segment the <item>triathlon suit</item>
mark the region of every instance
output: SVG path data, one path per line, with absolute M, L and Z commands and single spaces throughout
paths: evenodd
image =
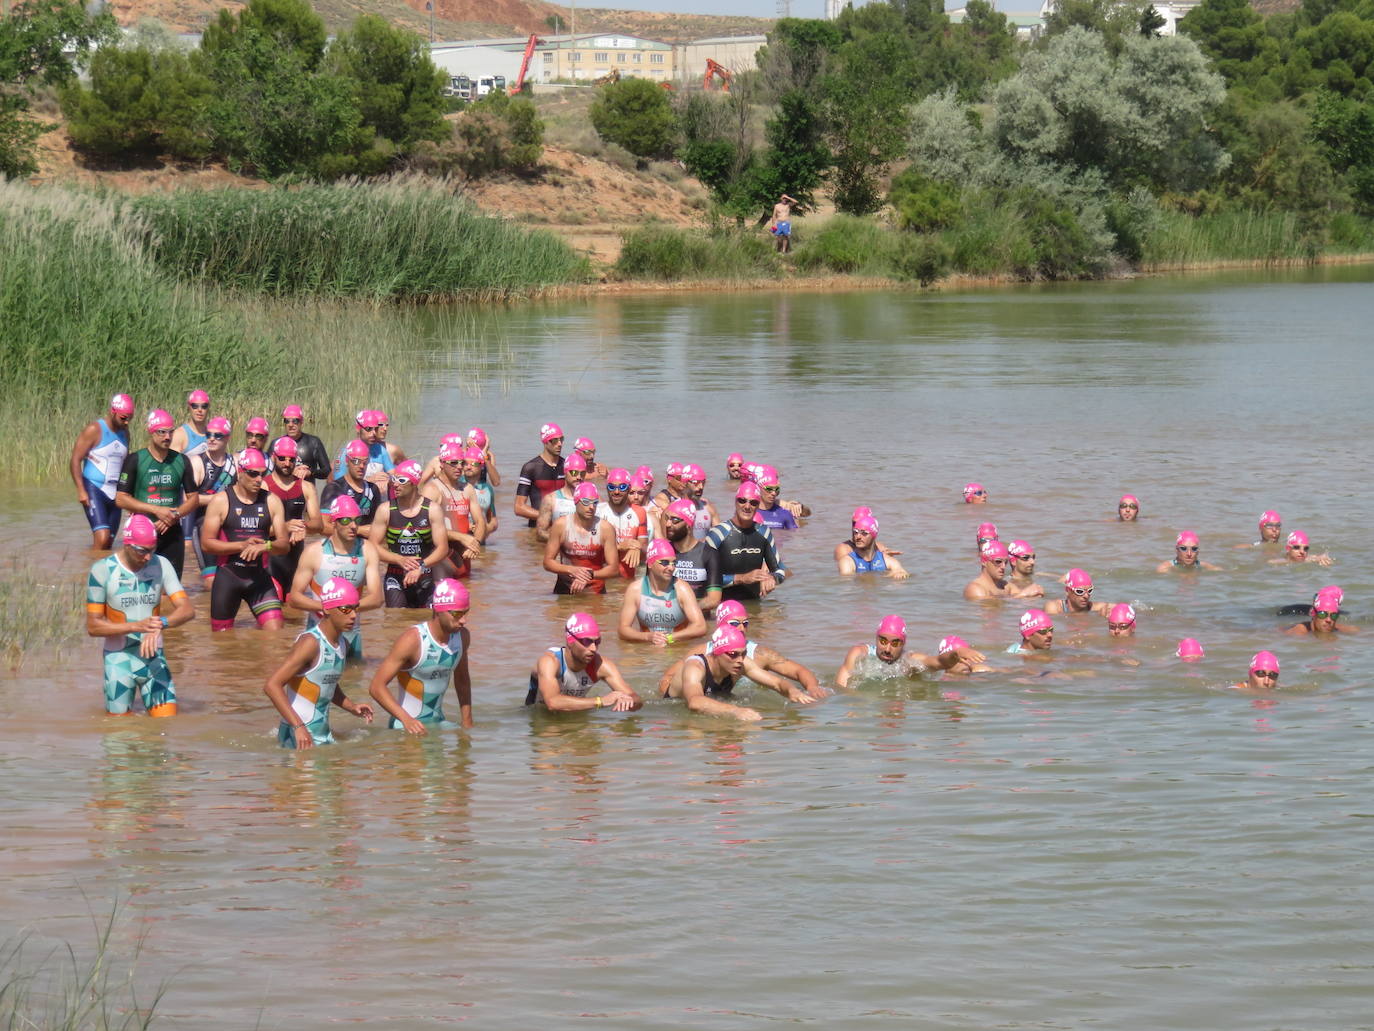
M 708 502 L 703 499 L 692 499 L 692 503 L 697 508 L 696 516 L 692 525 L 692 532 L 695 539 L 704 540 L 712 526 L 710 510 L 708 506 Z
M 466 496 L 462 485 L 457 489 L 451 487 L 443 480 L 442 475 L 436 475 L 432 482 L 437 484 L 441 497 L 441 504 L 449 529 L 469 535 L 473 532 L 471 518 L 471 503 Z M 448 561 L 452 566 L 456 577 L 461 579 L 470 576 L 471 566 L 461 546 L 451 543 Z
M 576 697 L 586 697 L 591 686 L 598 681 L 601 659 L 599 655 L 591 656 L 585 669 L 579 672 L 571 669 L 566 662 L 564 647 L 552 647 L 547 650 L 558 658 L 559 666 L 558 680 L 561 694 Z M 525 705 L 533 705 L 540 699 L 538 671 L 531 673 Z
M 208 440 L 207 434 L 198 432 L 190 422 L 185 422 L 180 427 L 186 433 L 186 445 L 182 453 L 188 455 L 197 454 L 201 452 Z
M 1206 569 L 1201 564 L 1200 559 L 1191 566 L 1184 566 L 1177 557 L 1172 560 L 1172 566 L 1192 572 L 1198 572 Z
M 196 485 L 196 492 L 201 495 L 212 495 L 222 492 L 235 480 L 237 473 L 236 465 L 230 455 L 226 454 L 220 464 L 214 464 L 207 452 L 202 451 L 199 456 L 202 461 L 202 474 Z M 201 505 L 189 518 L 192 544 L 203 576 L 208 579 L 213 577 L 217 570 L 217 556 L 206 555 L 201 544 L 200 533 L 206 509 Z
M 116 552 L 92 564 L 88 580 L 86 598 L 86 610 L 113 622 L 135 623 L 158 614 L 162 597 L 177 603 L 186 595 L 170 561 L 155 554 L 141 571 L 136 573 L 126 568 Z M 145 659 L 140 654 L 142 634 L 127 634 L 103 638 L 103 663 L 106 712 L 117 714 L 129 713 L 136 688 L 148 715 L 159 716 L 176 714 L 176 702 L 174 685 L 161 644 L 153 658 Z
M 600 569 L 604 562 L 604 551 L 599 534 L 600 521 L 596 520 L 591 531 L 584 530 L 574 516 L 565 522 L 560 556 L 570 565 L 591 570 Z M 568 574 L 558 573 L 554 588 L 554 594 L 571 594 L 572 579 Z M 591 579 L 581 593 L 605 594 L 605 580 Z
M 284 488 L 279 485 L 273 472 L 263 477 L 264 487 L 282 501 L 285 521 L 304 520 L 306 511 L 306 501 L 302 481 L 292 476 L 288 487 Z M 272 555 L 269 559 L 269 568 L 283 595 L 289 591 L 306 542 L 302 539 L 291 546 L 286 555 Z
M 354 488 L 347 479 L 335 479 L 327 483 L 321 495 L 320 502 L 322 510 L 327 512 L 334 499 L 339 496 L 346 495 L 352 498 L 358 506 L 360 513 L 358 520 L 359 527 L 371 525 L 381 501 L 380 491 L 375 484 L 364 480 L 362 490 Z
M 1026 654 L 1022 643 L 1015 643 L 1006 649 L 1006 654 Z
M 482 478 L 478 480 L 463 480 L 462 482 L 473 487 L 484 512 L 489 517 L 494 514 L 494 492 L 492 487 L 485 477 L 485 469 Z
M 222 555 L 211 591 L 211 630 L 222 630 L 231 628 L 241 603 L 246 602 L 260 626 L 265 624 L 269 615 L 281 616 L 282 598 L 269 568 L 268 557 L 266 553 L 247 561 L 238 555 Z M 268 491 L 259 489 L 252 501 L 244 502 L 235 489 L 227 493 L 228 509 L 221 526 L 219 539 L 231 542 L 242 542 L 256 537 L 271 541 L 272 529 Z
M 527 462 L 521 468 L 515 493 L 517 497 L 523 496 L 528 498 L 529 506 L 538 512 L 543 496 L 565 486 L 564 469 L 564 459 L 560 456 L 556 465 L 551 465 L 544 459 L 542 453 Z M 535 527 L 538 520 L 532 519 L 527 522 L 529 527 Z
M 766 508 L 760 507 L 756 513 L 756 521 L 772 530 L 784 529 L 791 530 L 798 529 L 798 524 L 791 511 L 776 503 L 772 508 Z
M 442 703 L 454 670 L 463 655 L 461 630 L 456 630 L 447 642 L 440 643 L 433 636 L 426 621 L 415 625 L 420 641 L 420 657 L 415 665 L 397 675 L 395 697 L 407 715 L 423 723 L 435 724 L 445 721 Z M 388 725 L 391 729 L 404 729 L 401 721 L 391 716 Z
M 326 448 L 320 438 L 311 434 L 302 433 L 299 439 L 291 438 L 287 435 L 280 436 L 269 442 L 267 454 L 274 453 L 277 441 L 284 439 L 294 439 L 298 449 L 297 459 L 307 465 L 312 480 L 329 479 L 331 467 Z
M 732 520 L 713 527 L 705 542 L 708 567 L 708 588 L 723 590 L 723 600 L 756 600 L 762 596 L 762 585 L 757 582 L 735 587 L 732 583 L 734 575 L 752 571 L 766 566 L 780 583 L 786 575 L 785 567 L 777 554 L 771 531 L 755 523 L 743 530 L 739 529 Z
M 707 566 L 706 541 L 699 541 L 692 548 L 678 553 L 674 574 L 676 579 L 687 583 L 699 600 L 704 598 L 708 583 L 709 572 Z
M 318 646 L 318 654 L 313 666 L 287 681 L 285 689 L 288 704 L 298 719 L 303 722 L 316 745 L 334 743 L 329 721 L 329 709 L 340 680 L 344 665 L 344 650 L 330 643 L 319 626 L 315 626 L 298 635 L 297 641 L 306 636 L 314 637 Z M 278 740 L 283 747 L 291 748 L 295 746 L 294 732 L 289 724 L 284 720 L 279 723 Z
M 332 578 L 344 579 L 354 586 L 361 598 L 365 585 L 367 569 L 362 538 L 355 539 L 353 551 L 342 555 L 335 550 L 332 535 L 321 542 L 321 556 L 318 569 L 310 586 L 317 599 L 323 589 L 323 584 Z M 356 625 L 351 629 L 340 634 L 340 646 L 346 657 L 362 658 L 361 625 Z M 320 623 L 321 613 L 310 612 L 307 617 L 307 627 L 312 629 Z
M 380 442 L 369 445 L 369 457 L 363 473 L 363 478 L 368 479 L 380 472 L 390 473 L 395 468 L 395 464 L 385 443 Z M 342 480 L 347 469 L 346 446 L 340 452 L 335 464 L 334 480 Z
M 387 549 L 403 557 L 421 559 L 434 549 L 433 536 L 434 529 L 430 524 L 429 501 L 422 498 L 417 511 L 411 515 L 405 515 L 398 504 L 392 503 L 385 537 Z M 425 569 L 419 579 L 410 587 L 402 586 L 407 571 L 402 567 L 389 564 L 385 572 L 384 582 L 385 602 L 387 608 L 427 608 L 431 603 L 434 587 L 432 571 Z
M 709 665 L 703 656 L 694 654 L 688 656 L 685 661 L 690 662 L 694 661 L 702 665 L 704 673 L 703 682 L 703 690 L 705 695 L 709 697 L 722 697 L 731 695 L 736 682 L 733 677 L 727 676 L 720 680 L 716 680 L 712 673 Z M 665 690 L 664 696 L 668 697 L 668 691 Z
M 100 440 L 87 454 L 82 467 L 82 477 L 88 500 L 84 510 L 92 531 L 109 530 L 113 533 L 119 527 L 120 511 L 113 502 L 121 470 L 128 453 L 129 436 L 127 430 L 119 431 L 112 429 L 106 419 L 102 418 L 98 420 L 101 432 Z
M 609 522 L 614 528 L 618 545 L 628 540 L 645 539 L 648 533 L 646 516 L 640 506 L 628 505 L 618 514 L 612 509 L 609 503 L 602 501 L 596 509 L 596 518 Z M 635 575 L 635 570 L 626 565 L 622 559 L 619 566 L 621 578 L 630 579 Z
M 640 580 L 641 596 L 636 613 L 641 630 L 671 632 L 686 624 L 686 617 L 676 593 L 676 581 L 671 581 L 665 594 L 658 594 L 652 590 L 647 572 Z
M 551 497 L 551 516 L 550 525 L 562 516 L 572 516 L 576 511 L 576 503 L 569 491 L 564 487 L 554 492 Z
M 854 563 L 856 573 L 879 572 L 888 572 L 884 554 L 881 550 L 876 550 L 873 560 L 865 560 L 854 547 L 851 541 L 845 541 L 844 543 L 849 546 L 850 556 Z
M 163 508 L 175 508 L 184 501 L 185 496 L 195 492 L 196 486 L 193 481 L 189 463 L 183 454 L 169 449 L 165 459 L 158 461 L 146 447 L 129 454 L 125 460 L 119 476 L 118 491 L 130 494 L 135 500 Z M 185 553 L 184 535 L 180 521 L 176 521 L 166 531 L 159 534 L 156 553 L 168 559 L 179 580 L 183 570 Z

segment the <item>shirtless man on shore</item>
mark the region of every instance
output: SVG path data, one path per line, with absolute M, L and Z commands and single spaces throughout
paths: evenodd
M 777 203 L 773 206 L 770 227 L 775 236 L 777 253 L 790 253 L 791 218 L 793 205 L 798 204 L 797 200 L 784 192 Z

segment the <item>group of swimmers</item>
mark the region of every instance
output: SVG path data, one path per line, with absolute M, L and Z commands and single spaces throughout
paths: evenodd
M 278 736 L 284 747 L 306 748 L 333 740 L 328 716 L 333 705 L 370 722 L 381 708 L 391 727 L 416 735 L 445 720 L 443 700 L 452 683 L 462 726 L 472 725 L 467 576 L 499 523 L 492 490 L 501 482 L 486 433 L 479 428 L 441 438 L 436 457 L 424 466 L 388 441 L 389 418 L 377 409 L 358 412 L 355 434 L 332 463 L 320 439 L 304 432 L 301 406 L 287 405 L 275 440 L 265 418 L 249 420 L 242 449 L 231 451 L 232 424 L 210 416 L 210 397 L 198 389 L 188 396 L 188 419 L 181 426 L 163 409 L 147 415 L 148 446 L 130 452 L 128 430 L 135 408 L 128 395 L 115 395 L 105 416 L 84 427 L 72 452 L 71 472 L 97 548 L 120 547 L 91 566 L 87 595 L 87 633 L 104 640 L 106 711 L 127 714 L 138 695 L 150 716 L 175 714 L 175 687 L 162 650 L 163 632 L 195 618 L 182 578 L 188 537 L 209 590 L 212 631 L 228 630 L 244 603 L 264 631 L 280 630 L 286 604 L 306 614 L 306 627 L 263 689 L 281 717 Z M 777 469 L 730 454 L 724 471 L 734 496 L 727 516 L 705 497 L 706 472 L 694 463 L 671 463 L 657 492 L 652 468 L 605 467 L 585 436 L 563 457 L 563 430 L 552 421 L 539 427 L 540 452 L 521 467 L 512 510 L 544 544 L 543 563 L 557 594 L 604 593 L 609 582 L 627 580 L 616 629 L 621 640 L 659 646 L 706 639 L 664 673 L 657 690 L 694 711 L 757 721 L 760 713 L 731 699 L 742 678 L 806 705 L 826 694 L 813 671 L 748 638 L 748 602 L 766 597 L 789 577 L 775 537 L 811 514 L 807 504 L 783 498 Z M 526 702 L 557 711 L 640 708 L 642 699 L 601 651 L 602 631 L 590 613 L 577 612 L 563 626 L 563 643 L 540 654 L 530 674 Z M 911 673 L 939 669 L 958 675 L 988 670 L 984 655 L 955 634 L 943 638 L 932 655 L 907 650 L 905 621 L 891 614 L 878 625 L 874 642 L 849 649 L 835 681 L 843 690 L 872 663 Z M 1076 568 L 1061 578 L 1066 594 L 1022 615 L 1014 653 L 1034 660 L 1052 648 L 1055 614 L 1097 614 L 1114 637 L 1135 633 L 1135 611 L 1129 604 L 1093 603 L 1091 576 Z M 981 570 L 963 592 L 970 598 L 1043 598 L 1028 542 L 1002 543 L 994 524 L 983 523 L 975 536 Z M 383 606 L 430 610 L 395 641 L 369 685 L 370 702 L 353 703 L 339 685 L 347 659 L 361 656 L 358 613 Z M 838 573 L 907 576 L 894 551 L 880 543 L 875 513 L 860 507 L 833 556 Z M 1342 633 L 1340 587 L 1320 590 L 1296 633 Z M 1200 561 L 1197 535 L 1184 532 L 1161 571 L 1219 568 Z M 1278 658 L 1263 650 L 1251 662 L 1245 687 L 1274 687 Z M 1292 533 L 1281 561 L 1331 562 L 1330 556 L 1312 556 L 1305 535 Z M 1282 532 L 1277 512 L 1260 519 L 1261 544 L 1277 542 Z M 1120 521 L 1138 519 L 1139 501 L 1127 494 L 1117 506 Z M 973 482 L 963 492 L 967 504 L 987 504 L 988 490 Z M 1186 638 L 1176 652 L 1184 661 L 1202 657 L 1201 645 Z

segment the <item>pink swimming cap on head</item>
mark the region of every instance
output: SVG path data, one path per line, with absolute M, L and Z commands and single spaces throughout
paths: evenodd
M 608 471 L 607 479 L 608 483 L 614 482 L 617 483 L 628 483 L 630 476 L 628 469 L 621 467 L 616 467 Z
M 227 435 L 232 432 L 232 423 L 228 418 L 220 416 L 210 419 L 207 423 L 207 432 L 214 433 L 221 433 Z
M 937 654 L 943 655 L 961 648 L 968 648 L 967 641 L 956 635 L 950 635 L 940 640 L 937 649 Z
M 117 394 L 112 397 L 109 408 L 112 413 L 124 415 L 132 415 L 135 407 L 132 398 L 126 394 Z
M 360 517 L 361 511 L 355 499 L 345 493 L 334 498 L 328 510 L 329 516 L 333 519 L 351 518 L 356 519 Z
M 684 481 L 699 482 L 705 482 L 706 475 L 703 469 L 698 465 L 690 463 L 683 467 L 681 477 Z
M 980 557 L 982 561 L 990 561 L 1005 560 L 1009 557 L 1009 553 L 1005 545 L 995 539 L 984 543 L 980 549 Z
M 418 483 L 423 475 L 423 468 L 417 460 L 406 460 L 395 466 L 392 476 L 399 482 Z
M 853 521 L 853 531 L 864 531 L 876 536 L 879 530 L 879 525 L 877 520 L 871 516 L 863 516 Z
M 596 444 L 589 438 L 585 437 L 578 437 L 574 444 L 574 449 L 580 451 L 585 450 L 596 451 Z
M 237 466 L 240 470 L 259 471 L 264 471 L 267 467 L 266 457 L 257 448 L 244 448 L 235 454 L 234 459 Z
M 727 464 L 738 463 L 743 464 L 743 456 L 738 453 L 732 453 L 727 456 Z
M 663 559 L 676 559 L 676 550 L 672 544 L 664 538 L 656 538 L 649 542 L 646 554 L 647 561 L 653 562 Z
M 735 495 L 736 500 L 761 500 L 762 494 L 761 490 L 756 482 L 750 481 L 742 482 Z
M 301 406 L 297 404 L 289 404 L 282 409 L 282 419 L 303 419 L 304 415 Z
M 202 389 L 196 389 L 191 391 L 187 398 L 187 403 L 207 404 L 211 401 L 208 393 Z
M 245 433 L 266 435 L 270 433 L 270 425 L 266 419 L 261 417 L 254 417 L 247 422 L 245 429 Z
M 635 476 L 640 478 L 645 481 L 646 485 L 654 483 L 654 476 L 652 468 L 646 465 L 641 465 L 635 471 Z
M 588 500 L 596 501 L 600 501 L 598 489 L 595 484 L 588 482 L 583 482 L 575 488 L 573 496 L 575 502 L 580 502 Z
M 293 458 L 298 456 L 299 450 L 298 446 L 295 440 L 286 436 L 281 436 L 274 442 L 271 450 L 275 456 Z
M 1267 670 L 1280 671 L 1279 659 L 1270 651 L 1260 651 L 1253 656 L 1250 662 L 1248 671 L 1252 673 L 1258 670 Z
M 474 462 L 478 464 L 485 465 L 485 453 L 480 446 L 471 446 L 462 451 L 462 458 L 466 461 Z
M 996 525 L 990 522 L 985 522 L 978 525 L 976 532 L 976 537 L 985 540 L 995 540 L 999 539 L 999 534 Z
M 375 425 L 375 417 L 372 410 L 365 409 L 357 412 L 355 419 L 355 424 L 360 427 L 370 427 Z
M 1119 505 L 1127 503 L 1135 504 L 1138 508 L 1139 503 L 1137 497 L 1131 494 L 1123 494 L 1119 501 Z
M 564 471 L 577 471 L 584 472 L 588 471 L 588 466 L 584 457 L 579 453 L 575 451 L 564 460 Z
M 905 640 L 907 636 L 907 627 L 903 618 L 896 614 L 889 614 L 882 619 L 876 630 L 876 634 L 892 638 L 898 638 Z
M 370 449 L 368 444 L 360 439 L 355 439 L 347 444 L 345 448 L 345 457 L 353 459 L 366 458 L 370 457 Z
M 1191 638 L 1184 638 L 1179 641 L 1176 651 L 1176 656 L 1185 661 L 1195 661 L 1206 656 L 1203 647 L 1197 639 Z
M 774 487 L 779 485 L 780 481 L 778 472 L 773 466 L 764 466 L 755 480 L 762 487 Z
M 1176 537 L 1176 547 L 1181 546 L 1195 546 L 1200 544 L 1199 539 L 1197 535 L 1190 531 L 1183 531 Z
M 1008 552 L 1011 557 L 1019 559 L 1029 557 L 1034 554 L 1034 549 L 1029 543 L 1023 540 L 1013 540 L 1007 547 Z
M 707 649 L 708 653 L 724 652 L 745 649 L 747 645 L 747 639 L 745 635 L 740 629 L 728 624 L 722 624 L 717 626 L 709 641 Z
M 1136 620 L 1136 614 L 1134 609 L 1131 605 L 1124 603 L 1119 603 L 1112 606 L 1108 614 L 1108 621 L 1111 623 L 1126 623 L 1134 626 Z
M 478 448 L 485 449 L 489 441 L 488 435 L 481 427 L 473 427 L 468 432 L 466 436 L 467 443 Z
M 1339 586 L 1331 585 L 1320 589 L 1314 596 L 1312 608 L 1320 611 L 1339 612 L 1343 599 L 1343 590 Z
M 851 519 L 852 522 L 864 516 L 872 516 L 873 512 L 872 508 L 866 506 L 862 506 L 855 509 L 852 514 Z
M 1094 586 L 1091 576 L 1084 570 L 1077 568 L 1073 568 L 1068 571 L 1065 582 L 1068 588 L 1086 588 Z
M 156 409 L 148 413 L 146 420 L 146 427 L 149 432 L 171 429 L 176 425 L 173 417 L 163 409 Z
M 1277 511 L 1271 510 L 1266 510 L 1259 516 L 1259 527 L 1262 531 L 1266 524 L 1273 524 L 1282 525 L 1282 517 Z
M 1041 630 L 1052 629 L 1054 625 L 1049 615 L 1041 609 L 1031 609 L 1024 613 L 1019 620 L 1020 633 L 1023 639 L 1028 637 Z
M 440 439 L 440 445 L 447 444 L 457 445 L 461 447 L 465 446 L 465 439 L 463 435 L 459 433 L 449 433 L 443 435 Z
M 734 600 L 722 601 L 716 608 L 715 613 L 717 624 L 727 623 L 731 620 L 748 620 L 748 613 L 742 603 Z
M 674 478 L 680 478 L 683 470 L 683 463 L 677 462 L 669 462 L 666 468 L 666 476 Z
M 690 500 L 680 498 L 669 504 L 665 510 L 667 515 L 678 518 L 690 524 L 694 523 L 696 516 L 696 508 Z
M 562 429 L 558 424 L 549 422 L 542 425 L 540 429 L 540 438 L 541 442 L 547 442 L 552 439 L 564 436 Z
M 764 471 L 765 467 L 762 463 L 754 462 L 749 462 L 742 465 L 742 472 L 745 478 L 750 480 L 757 481 Z
M 157 531 L 152 521 L 148 516 L 141 514 L 135 514 L 128 519 L 122 534 L 123 544 L 143 548 L 154 548 L 157 543 Z
M 436 612 L 453 611 L 466 611 L 470 606 L 470 598 L 468 590 L 460 581 L 450 578 L 445 578 L 436 582 L 432 598 L 431 608 Z
M 636 474 L 630 478 L 629 482 L 631 490 L 642 490 L 647 491 L 649 488 L 649 482 L 642 477 Z
M 594 617 L 587 613 L 573 613 L 565 623 L 565 635 L 570 638 L 598 637 L 601 632 L 598 624 Z
M 379 424 L 389 424 L 389 416 L 384 410 L 375 410 L 374 414 Z
M 331 577 L 323 583 L 319 589 L 319 597 L 322 607 L 326 611 L 345 606 L 355 606 L 359 604 L 359 595 L 353 584 L 348 580 L 341 577 Z
M 1296 546 L 1309 546 L 1309 541 L 1308 537 L 1303 531 L 1293 531 L 1288 536 L 1286 540 L 1286 546 L 1290 548 Z
M 450 441 L 446 441 L 440 445 L 438 452 L 438 458 L 444 462 L 453 462 L 462 461 L 465 457 L 464 449 L 460 443 Z
M 963 494 L 966 501 L 970 500 L 977 493 L 984 490 L 982 484 L 971 482 L 965 485 L 963 489 Z

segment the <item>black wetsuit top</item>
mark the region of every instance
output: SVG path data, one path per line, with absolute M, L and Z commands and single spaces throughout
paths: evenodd
M 235 489 L 227 491 L 228 510 L 221 523 L 220 538 L 232 542 L 242 542 L 254 537 L 271 541 L 272 525 L 268 503 L 269 491 L 260 489 L 252 502 L 243 502 Z M 239 555 L 218 555 L 219 564 L 233 569 L 242 575 L 249 576 L 268 568 L 268 552 L 264 553 L 254 560 L 245 560 Z
M 731 695 L 735 681 L 734 677 L 727 676 L 717 681 L 713 675 L 710 666 L 702 655 L 688 655 L 688 661 L 695 660 L 701 664 L 704 670 L 703 683 L 703 693 L 709 697 L 722 697 Z
M 334 499 L 342 494 L 353 498 L 360 510 L 359 526 L 370 525 L 375 517 L 376 511 L 381 502 L 380 492 L 376 485 L 368 481 L 364 481 L 364 488 L 361 492 L 353 488 L 345 477 L 328 481 L 322 492 L 320 502 L 322 511 L 327 512 Z
M 726 578 L 766 566 L 780 582 L 786 576 L 786 570 L 778 555 L 771 530 L 757 523 L 751 523 L 747 529 L 741 529 L 731 520 L 712 527 L 705 540 L 708 575 L 708 589 L 721 589 L 724 600 L 755 600 L 762 596 L 762 584 L 754 583 L 737 586 L 727 583 Z
M 705 550 L 706 546 L 705 541 L 699 541 L 692 548 L 678 554 L 676 560 L 675 576 L 691 588 L 698 599 L 704 598 L 706 592 L 709 574 Z
M 530 506 L 537 511 L 544 495 L 565 487 L 564 466 L 564 459 L 560 456 L 556 465 L 551 465 L 544 459 L 542 453 L 526 462 L 521 468 L 515 492 L 517 497 L 523 496 L 528 498 Z M 527 521 L 530 527 L 536 526 L 537 520 L 531 519 Z

